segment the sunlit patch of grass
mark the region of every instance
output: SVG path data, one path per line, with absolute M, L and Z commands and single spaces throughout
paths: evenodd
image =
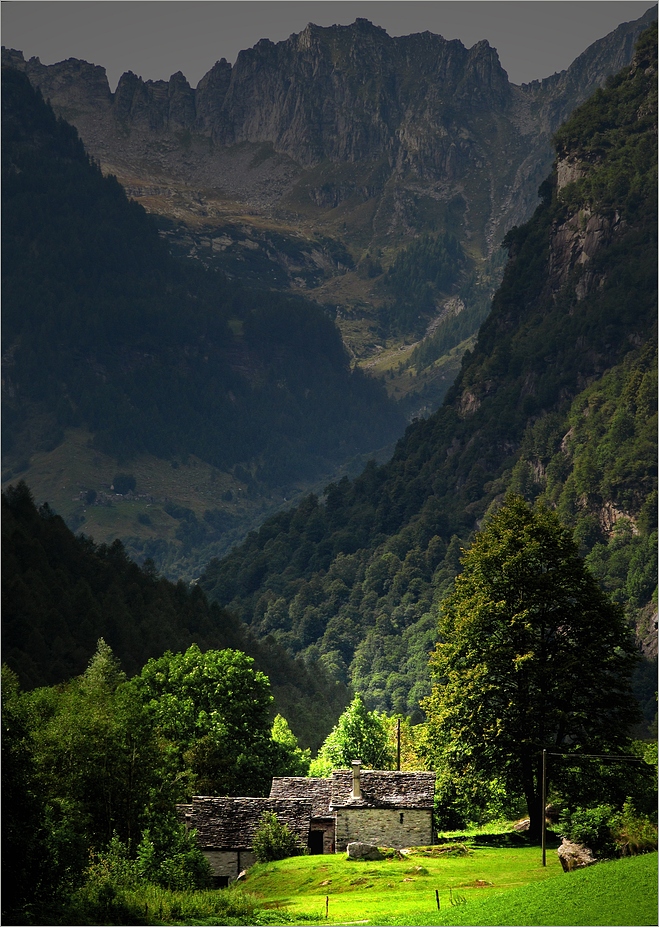
M 272 910 L 273 902 L 284 906 L 289 917 L 301 917 L 305 913 L 327 915 L 326 923 L 332 924 L 353 922 L 366 919 L 372 924 L 383 924 L 395 912 L 400 912 L 398 923 L 433 923 L 427 919 L 437 908 L 437 892 L 442 907 L 449 907 L 480 896 L 495 888 L 500 890 L 522 885 L 530 881 L 558 877 L 562 872 L 556 855 L 542 868 L 539 848 L 526 846 L 513 849 L 448 845 L 407 851 L 403 857 L 387 859 L 377 862 L 348 860 L 344 854 L 323 858 L 323 870 L 319 870 L 318 857 L 303 857 L 251 869 L 246 880 L 246 890 Z M 415 922 L 407 917 L 419 917 Z

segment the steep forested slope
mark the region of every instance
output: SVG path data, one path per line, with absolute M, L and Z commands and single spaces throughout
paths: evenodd
M 22 482 L 2 495 L 3 659 L 16 673 L 25 688 L 58 684 L 83 672 L 95 650 L 99 637 L 105 638 L 129 676 L 139 672 L 150 657 L 160 657 L 166 650 L 183 651 L 195 643 L 205 650 L 231 648 L 247 652 L 271 681 L 276 710 L 285 716 L 304 744 L 317 748 L 348 701 L 347 689 L 294 661 L 272 639 L 259 644 L 238 620 L 208 600 L 198 587 L 172 583 L 158 576 L 148 563 L 143 569 L 129 559 L 119 541 L 110 546 L 96 545 L 88 538 L 75 536 L 47 506 L 37 510 L 27 486 Z
M 168 459 L 192 454 L 225 472 L 238 465 L 267 488 L 325 473 L 339 462 L 391 442 L 400 432 L 402 420 L 378 385 L 351 370 L 337 328 L 318 306 L 302 299 L 244 288 L 215 273 L 174 261 L 142 207 L 128 201 L 120 185 L 87 157 L 74 129 L 56 118 L 21 72 L 3 67 L 3 267 L 4 453 L 14 462 L 61 441 L 66 427 L 81 424 L 92 432 L 94 447 L 125 459 L 144 452 Z
M 558 160 L 554 173 L 540 188 L 541 203 L 531 221 L 505 237 L 510 259 L 489 316 L 442 410 L 410 427 L 387 466 L 370 465 L 358 479 L 329 486 L 322 501 L 311 496 L 302 505 L 271 520 L 228 557 L 210 566 L 201 583 L 215 599 L 237 611 L 258 634 L 271 634 L 310 663 L 319 662 L 366 694 L 373 707 L 414 712 L 427 688 L 426 655 L 435 635 L 431 605 L 444 594 L 459 565 L 459 549 L 489 509 L 511 487 L 531 497 L 544 493 L 574 528 L 603 585 L 614 588 L 641 630 L 652 607 L 656 537 L 656 439 L 652 417 L 656 409 L 656 25 L 643 35 L 633 63 L 573 115 L 557 137 Z

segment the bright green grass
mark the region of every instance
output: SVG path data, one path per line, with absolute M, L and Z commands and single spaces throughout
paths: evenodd
M 548 925 L 559 925 L 596 927 L 602 925 L 657 925 L 657 854 L 652 854 L 602 863 L 590 868 L 563 875 L 559 879 L 533 883 L 488 897 L 469 901 L 466 905 L 451 908 L 440 918 L 430 919 L 422 914 L 419 920 L 411 912 L 406 912 L 405 918 L 393 917 L 378 922 L 384 925 L 444 924 L 449 925 Z
M 437 919 L 436 894 L 438 890 L 443 911 L 450 908 L 450 898 L 465 897 L 468 906 L 487 893 L 521 887 L 532 881 L 554 880 L 563 875 L 556 853 L 549 854 L 546 867 L 542 867 L 540 849 L 521 845 L 501 847 L 475 844 L 465 856 L 445 855 L 438 847 L 416 851 L 403 859 L 390 859 L 379 862 L 350 861 L 343 854 L 321 857 L 304 857 L 253 867 L 248 875 L 244 889 L 267 909 L 284 913 L 299 923 L 320 916 L 325 920 L 326 904 L 328 916 L 325 923 L 414 924 L 444 923 Z
M 331 925 L 409 925 L 566 925 L 590 927 L 601 925 L 657 925 L 657 854 L 604 863 L 572 874 L 563 874 L 554 849 L 547 854 L 547 868 L 542 868 L 539 848 L 480 846 L 476 843 L 468 857 L 425 856 L 418 852 L 404 860 L 386 860 L 380 863 L 349 861 L 342 854 L 335 857 L 307 857 L 255 867 L 250 871 L 245 888 L 265 910 L 263 923 L 325 923 Z M 437 911 L 436 890 L 439 894 L 441 909 Z

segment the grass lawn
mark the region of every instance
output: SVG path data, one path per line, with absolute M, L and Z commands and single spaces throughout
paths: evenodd
M 540 848 L 525 846 L 523 840 L 510 837 L 489 843 L 475 838 L 469 845 L 441 846 L 411 851 L 402 859 L 388 859 L 378 862 L 348 860 L 345 855 L 300 857 L 276 863 L 257 866 L 250 870 L 244 888 L 261 904 L 272 911 L 284 912 L 302 924 L 305 917 L 327 917 L 326 923 L 413 924 L 443 923 L 437 912 L 437 891 L 442 915 L 456 909 L 450 906 L 464 899 L 467 906 L 487 894 L 520 887 L 534 881 L 552 880 L 563 875 L 556 853 L 548 853 L 547 866 L 542 868 Z
M 440 847 L 417 850 L 402 859 L 388 859 L 380 862 L 350 861 L 345 855 L 304 857 L 256 866 L 249 873 L 244 887 L 266 910 L 267 923 L 378 925 L 571 925 L 657 925 L 657 854 L 600 864 L 571 874 L 563 874 L 554 848 L 547 853 L 547 867 L 542 868 L 540 848 L 515 844 L 514 838 L 488 844 L 475 839 L 469 842 L 467 854 L 441 852 Z M 437 892 L 441 909 L 437 911 Z

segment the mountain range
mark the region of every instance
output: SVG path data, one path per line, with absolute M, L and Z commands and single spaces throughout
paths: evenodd
M 181 76 L 153 84 L 128 75 L 111 95 L 102 69 L 73 60 L 49 67 L 3 52 L 4 364 L 5 485 L 21 477 L 69 506 L 69 523 L 131 537 L 130 553 L 173 569 L 209 560 L 209 530 L 224 538 L 245 529 L 246 496 L 263 500 L 297 473 L 308 482 L 353 458 L 353 471 L 267 519 L 230 553 L 209 563 L 198 583 L 207 595 L 248 625 L 252 638 L 270 639 L 307 668 L 362 694 L 370 706 L 419 718 L 419 701 L 428 693 L 427 656 L 436 636 L 436 607 L 459 569 L 460 550 L 510 490 L 552 505 L 573 529 L 591 570 L 627 611 L 645 658 L 637 676 L 637 694 L 651 719 L 656 612 L 656 26 L 643 31 L 654 11 L 587 50 L 567 72 L 519 89 L 511 86 L 487 42 L 469 49 L 432 35 L 391 39 L 367 21 L 330 29 L 311 28 L 279 45 L 262 41 L 230 67 L 220 62 L 193 92 Z M 389 441 L 402 419 L 382 389 L 348 364 L 349 352 L 385 372 L 387 386 L 432 369 L 445 378 L 443 406 L 409 425 L 388 463 L 358 464 L 359 457 Z M 540 205 L 526 222 L 543 162 L 538 141 L 554 133 L 555 167 L 539 186 Z M 117 166 L 128 192 L 150 208 L 150 217 L 105 172 Z M 176 524 L 176 544 L 161 531 L 166 516 Z M 494 247 L 504 231 L 505 273 Z M 559 128 L 580 93 L 584 101 Z
M 210 596 L 240 616 L 258 634 L 271 634 L 293 653 L 324 666 L 380 709 L 414 715 L 428 690 L 427 654 L 436 636 L 436 609 L 459 569 L 460 550 L 510 490 L 553 506 L 574 531 L 586 560 L 604 587 L 626 608 L 647 658 L 656 658 L 656 367 L 657 235 L 656 210 L 656 24 L 641 37 L 635 60 L 572 115 L 556 134 L 557 166 L 540 188 L 541 204 L 530 221 L 509 231 L 504 242 L 510 256 L 490 313 L 441 410 L 409 427 L 388 464 L 368 466 L 357 479 L 330 484 L 321 499 L 311 496 L 299 507 L 270 519 L 222 561 L 211 563 L 200 583 Z M 644 693 L 651 717 L 656 710 L 652 692 Z
M 29 323 L 40 344 L 25 375 L 31 393 L 63 360 L 85 357 L 86 386 L 40 387 L 51 398 L 51 410 L 16 404 L 16 334 L 10 326 L 4 336 L 5 416 L 3 484 L 20 475 L 74 527 L 107 542 L 119 535 L 136 558 L 151 557 L 168 576 L 195 577 L 211 556 L 219 556 L 273 511 L 343 475 L 356 476 L 370 455 L 383 462 L 407 421 L 438 408 L 487 314 L 505 262 L 500 240 L 512 225 L 529 218 L 553 157 L 550 137 L 570 111 L 630 59 L 634 42 L 653 11 L 593 44 L 564 72 L 523 86 L 512 85 L 487 41 L 470 48 L 430 33 L 394 38 L 366 20 L 328 28 L 313 26 L 277 45 L 265 40 L 240 54 L 234 66 L 220 60 L 193 90 L 181 73 L 156 83 L 125 73 L 112 93 L 103 68 L 74 58 L 48 66 L 3 47 L 3 65 L 24 73 L 61 118 L 76 126 L 86 152 L 105 175 L 116 176 L 130 198 L 145 206 L 171 254 L 216 273 L 211 282 L 187 279 L 163 299 L 150 279 L 151 299 L 172 307 L 175 326 L 157 337 L 146 317 L 110 338 L 113 371 L 123 378 L 119 403 L 106 387 L 109 354 L 99 358 L 98 337 L 71 319 L 54 335 Z M 75 240 L 97 247 L 72 269 L 50 216 L 20 231 L 24 275 L 16 280 L 17 318 L 27 320 L 42 297 L 33 293 L 40 266 L 25 259 L 31 249 L 54 249 L 49 264 L 71 280 L 93 265 L 135 266 L 172 266 L 134 211 L 127 226 L 98 233 L 100 216 L 111 207 L 104 198 L 78 205 L 88 211 Z M 197 364 L 199 339 L 209 336 L 180 290 L 205 289 L 206 306 L 222 304 L 223 328 L 211 336 L 224 399 L 211 395 Z M 380 380 L 396 407 L 345 369 L 347 363 Z M 236 312 L 235 283 L 250 290 L 252 321 L 245 332 L 245 307 Z M 137 482 L 133 496 L 113 492 L 114 478 L 128 472 Z M 292 336 L 294 312 L 305 313 L 307 336 Z M 273 318 L 284 313 L 276 349 L 269 351 Z M 297 297 L 297 309 L 275 302 L 262 291 Z M 316 309 L 339 329 L 347 359 Z M 135 285 L 134 274 L 122 294 L 124 320 Z M 99 279 L 88 281 L 87 302 L 98 299 Z M 52 200 L 52 210 L 71 219 L 71 210 Z M 5 205 L 5 240 L 14 233 Z M 144 388 L 145 371 L 161 385 Z M 48 299 L 62 306 L 61 292 Z

